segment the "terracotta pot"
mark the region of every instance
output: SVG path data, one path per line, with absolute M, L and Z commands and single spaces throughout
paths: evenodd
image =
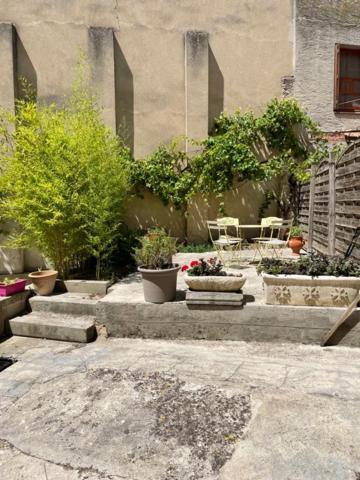
M 177 263 L 171 268 L 159 270 L 148 269 L 142 266 L 137 269 L 142 275 L 142 279 L 145 301 L 152 303 L 163 303 L 173 301 L 176 297 L 177 275 L 180 267 Z
M 300 255 L 300 251 L 304 245 L 306 243 L 305 242 L 301 236 L 295 236 L 290 238 L 288 244 L 291 249 L 293 253 L 293 255 Z
M 49 295 L 53 292 L 58 272 L 54 270 L 46 270 L 42 271 L 38 271 L 30 273 L 29 277 L 33 283 L 35 291 L 39 295 L 45 296 Z

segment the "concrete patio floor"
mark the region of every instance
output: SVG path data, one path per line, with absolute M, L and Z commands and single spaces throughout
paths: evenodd
M 36 479 L 53 480 L 93 480 L 108 479 L 155 480 L 272 480 L 330 480 L 354 480 L 360 478 L 360 432 L 358 425 L 360 398 L 360 350 L 343 347 L 322 348 L 302 345 L 231 342 L 173 341 L 101 338 L 87 345 L 18 337 L 13 337 L 0 344 L 0 356 L 11 356 L 19 360 L 0 374 L 0 478 L 6 480 Z

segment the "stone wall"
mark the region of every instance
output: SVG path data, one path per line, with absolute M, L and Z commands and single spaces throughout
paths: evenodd
M 123 135 L 137 158 L 147 154 L 159 145 L 176 137 L 186 135 L 192 138 L 203 138 L 212 127 L 214 118 L 224 109 L 232 111 L 239 107 L 259 112 L 267 101 L 282 94 L 281 77 L 293 75 L 293 0 L 213 0 L 209 1 L 177 0 L 138 1 L 128 0 L 60 0 L 53 2 L 42 0 L 23 1 L 1 0 L 0 5 L 0 54 L 2 74 L 0 81 L 0 104 L 12 107 L 15 94 L 21 95 L 19 76 L 27 77 L 35 89 L 40 101 L 60 101 L 69 88 L 76 74 L 76 65 L 81 51 L 86 53 L 92 66 L 94 86 L 98 94 L 106 122 Z M 147 194 L 145 200 L 134 199 L 129 214 L 130 224 L 149 224 L 153 221 L 172 226 L 182 238 L 185 234 L 185 220 L 170 208 L 165 208 Z M 255 211 L 262 199 L 261 193 L 253 194 L 259 187 L 250 185 L 235 189 L 229 195 L 231 209 L 246 222 L 253 220 L 249 207 L 243 203 L 247 197 Z M 199 214 L 205 218 L 211 213 L 200 198 L 189 211 L 188 234 L 191 240 L 206 239 L 206 231 L 196 220 Z
M 296 0 L 295 75 L 294 94 L 315 120 L 319 121 L 322 128 L 328 132 L 352 130 L 359 130 L 359 119 L 358 114 L 348 113 L 337 113 L 333 111 L 334 95 L 334 66 L 335 44 L 338 43 L 354 45 L 360 45 L 360 0 Z

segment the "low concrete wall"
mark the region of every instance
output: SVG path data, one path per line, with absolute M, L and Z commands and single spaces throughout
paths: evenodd
M 21 293 L 14 295 L 10 297 L 0 297 L 0 337 L 5 334 L 6 326 L 6 321 L 16 316 L 25 311 L 27 299 L 30 293 L 26 291 Z
M 165 338 L 173 339 L 177 338 L 194 339 L 251 341 L 268 342 L 295 342 L 309 344 L 320 344 L 321 340 L 340 316 L 344 310 L 338 308 L 304 307 L 262 305 L 249 303 L 242 308 L 224 307 L 188 306 L 183 302 L 171 303 L 159 305 L 142 303 L 120 303 L 112 300 L 110 295 L 97 302 L 97 321 L 105 325 L 110 335 L 118 337 Z M 358 308 L 334 338 L 334 343 L 343 345 L 360 347 L 360 310 Z

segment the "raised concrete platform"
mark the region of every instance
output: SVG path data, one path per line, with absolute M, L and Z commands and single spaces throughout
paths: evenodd
M 141 303 L 126 303 L 117 301 L 114 292 L 98 302 L 97 311 L 97 321 L 105 325 L 110 335 L 120 337 L 205 339 L 210 340 L 233 340 L 279 342 L 296 342 L 308 344 L 319 344 L 323 337 L 340 316 L 344 309 L 338 308 L 276 306 L 253 303 L 246 303 L 242 309 L 223 306 L 201 305 L 187 305 L 183 302 L 177 302 L 160 305 Z M 360 347 L 360 309 L 357 309 L 345 324 L 339 331 L 333 342 L 340 344 Z
M 6 321 L 18 315 L 23 312 L 26 308 L 26 303 L 30 292 L 24 291 L 26 292 L 19 293 L 9 297 L 0 297 L 0 337 L 5 333 L 6 327 Z
M 90 316 L 77 316 L 60 314 L 56 314 L 45 312 L 32 312 L 31 314 L 15 318 L 9 321 L 9 327 L 12 334 L 20 336 L 43 338 L 74 342 L 87 343 L 94 339 L 96 335 L 95 318 Z
M 32 311 L 36 311 L 51 312 L 60 314 L 83 315 L 89 315 L 96 316 L 96 306 L 99 298 L 102 297 L 87 294 L 75 293 L 65 293 L 49 296 L 35 296 L 30 299 L 30 304 Z
M 345 310 L 340 308 L 277 306 L 265 304 L 262 280 L 257 274 L 254 266 L 241 267 L 241 273 L 248 277 L 243 289 L 244 301 L 243 309 L 229 305 L 187 305 L 185 301 L 186 286 L 184 281 L 183 274 L 179 274 L 177 298 L 175 302 L 159 305 L 145 303 L 143 294 L 141 276 L 137 274 L 131 275 L 109 288 L 105 297 L 69 293 L 47 297 L 33 297 L 30 302 L 33 310 L 75 315 L 90 315 L 96 317 L 97 323 L 105 325 L 107 332 L 113 337 L 138 337 L 147 338 L 227 340 L 234 340 L 276 342 L 296 342 L 308 344 L 318 344 Z M 333 344 L 339 344 L 360 347 L 360 309 L 357 309 L 339 330 L 333 340 Z M 211 256 L 207 255 L 182 254 L 175 259 L 178 263 L 183 264 L 201 256 Z

